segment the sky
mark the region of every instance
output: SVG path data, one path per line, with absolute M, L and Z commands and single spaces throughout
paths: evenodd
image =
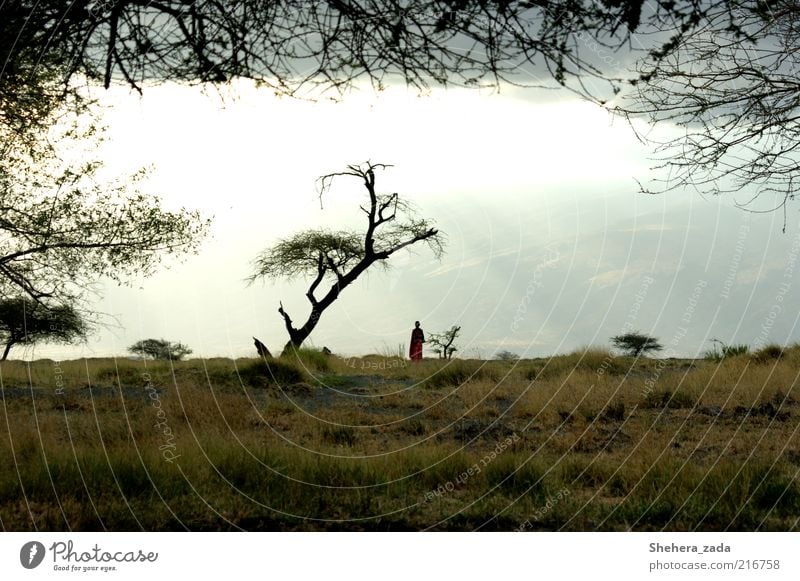
M 712 346 L 711 339 L 755 345 L 799 341 L 796 258 L 800 244 L 797 208 L 790 209 L 785 234 L 780 213 L 752 214 L 735 207 L 736 196 L 714 197 L 683 189 L 655 196 L 638 193 L 638 184 L 658 176 L 652 150 L 638 140 L 630 126 L 599 107 L 566 93 L 511 89 L 500 90 L 434 89 L 427 96 L 396 86 L 377 94 L 365 89 L 337 101 L 313 102 L 275 96 L 244 82 L 224 91 L 166 84 L 145 89 L 143 97 L 119 86 L 100 94 L 108 137 L 100 152 L 110 177 L 150 167 L 144 190 L 160 195 L 166 207 L 197 209 L 214 220 L 199 253 L 172 262 L 152 277 L 133 280 L 127 288 L 106 282 L 96 309 L 113 315 L 120 324 L 99 330 L 84 346 L 43 345 L 14 349 L 12 358 L 127 356 L 126 348 L 139 339 L 153 337 L 186 343 L 197 357 L 255 356 L 254 335 L 276 353 L 288 338 L 277 310 L 280 301 L 297 322 L 307 316 L 306 280 L 246 283 L 256 254 L 282 238 L 307 228 L 365 228 L 358 206 L 366 194 L 358 180 L 341 178 L 320 204 L 316 178 L 368 160 L 393 165 L 376 176 L 378 191 L 397 192 L 447 235 L 446 253 L 439 261 L 424 247 L 392 256 L 388 269 L 373 268 L 346 291 L 323 316 L 308 344 L 344 355 L 405 353 L 415 319 L 429 335 L 460 324 L 459 357 L 489 357 L 504 349 L 528 358 L 563 353 L 589 345 L 608 346 L 610 336 L 636 329 L 660 338 L 666 349 L 662 355 L 694 357 Z M 641 125 L 636 129 L 664 136 L 677 135 L 673 127 Z

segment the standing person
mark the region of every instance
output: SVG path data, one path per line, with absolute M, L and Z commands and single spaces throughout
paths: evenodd
M 415 321 L 415 327 L 412 331 L 409 355 L 412 361 L 422 361 L 422 351 L 425 340 L 423 331 L 420 326 L 420 321 Z

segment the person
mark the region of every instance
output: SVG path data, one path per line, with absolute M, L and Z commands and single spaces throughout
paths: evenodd
M 415 321 L 415 328 L 412 330 L 409 354 L 411 361 L 422 361 L 422 356 L 423 344 L 425 340 L 423 331 L 420 326 L 420 321 Z

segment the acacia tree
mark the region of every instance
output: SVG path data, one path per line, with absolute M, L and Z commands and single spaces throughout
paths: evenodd
M 248 279 L 251 283 L 259 279 L 274 278 L 293 278 L 305 275 L 313 277 L 305 295 L 310 305 L 310 311 L 304 323 L 296 325 L 281 302 L 278 311 L 283 319 L 289 338 L 284 350 L 300 347 L 317 325 L 322 314 L 338 298 L 342 291 L 374 264 L 384 264 L 394 253 L 418 243 L 425 243 L 439 258 L 443 250 L 443 235 L 429 220 L 416 216 L 411 206 L 396 193 L 386 194 L 378 193 L 375 184 L 375 172 L 391 166 L 366 162 L 365 164 L 348 166 L 345 171 L 326 175 L 320 178 L 320 201 L 336 177 L 353 177 L 362 180 L 368 199 L 360 208 L 366 216 L 366 227 L 363 233 L 352 231 L 330 231 L 314 229 L 301 232 L 280 241 L 260 254 L 254 261 L 254 272 Z M 321 284 L 331 284 L 322 294 L 318 294 Z
M 434 352 L 438 354 L 441 359 L 451 359 L 453 354 L 457 349 L 453 344 L 460 333 L 462 327 L 454 325 L 448 330 L 441 333 L 429 335 L 428 341 L 434 348 Z
M 0 334 L 5 342 L 5 348 L 0 359 L 5 361 L 12 347 L 17 344 L 33 344 L 46 342 L 69 343 L 79 339 L 85 339 L 89 328 L 88 324 L 75 308 L 69 305 L 49 306 L 26 297 L 19 297 L 0 300 Z
M 171 360 L 177 361 L 193 352 L 189 347 L 181 343 L 172 342 L 162 339 L 145 339 L 137 342 L 128 348 L 129 351 L 144 358 L 149 357 L 154 359 Z
M 661 351 L 663 347 L 656 338 L 648 336 L 636 331 L 611 337 L 612 345 L 633 357 L 637 357 L 641 354 L 645 354 L 654 351 Z

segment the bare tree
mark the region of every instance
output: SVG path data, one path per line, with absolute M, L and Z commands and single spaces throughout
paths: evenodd
M 283 277 L 289 279 L 306 274 L 313 277 L 306 294 L 311 310 L 304 323 L 297 326 L 281 303 L 278 309 L 290 338 L 284 350 L 300 347 L 317 325 L 322 314 L 338 298 L 342 291 L 374 264 L 383 263 L 399 250 L 424 242 L 438 257 L 443 252 L 443 234 L 428 220 L 417 216 L 408 202 L 401 199 L 397 193 L 383 194 L 377 192 L 375 184 L 375 172 L 391 166 L 366 162 L 365 164 L 348 166 L 346 171 L 325 175 L 320 178 L 320 200 L 330 187 L 332 181 L 338 177 L 353 177 L 362 181 L 368 198 L 366 205 L 359 206 L 367 218 L 366 230 L 363 234 L 347 231 L 306 230 L 280 241 L 260 254 L 254 262 L 254 274 L 248 279 L 251 283 L 258 279 Z M 318 296 L 319 287 L 327 281 L 331 283 L 326 292 Z
M 795 195 L 800 178 L 800 3 L 795 0 L 758 3 L 756 10 L 751 3 L 731 3 L 728 9 L 708 12 L 704 23 L 685 33 L 679 41 L 669 46 L 654 59 L 646 58 L 640 61 L 633 94 L 619 104 L 615 110 L 629 117 L 645 116 L 650 122 L 674 122 L 682 131 L 677 137 L 660 141 L 648 136 L 643 137 L 657 146 L 662 166 L 670 171 L 668 179 L 653 187 L 657 191 L 690 186 L 706 193 L 718 194 L 746 191 L 746 195 L 736 203 L 753 211 L 784 210 L 784 230 L 786 205 Z

